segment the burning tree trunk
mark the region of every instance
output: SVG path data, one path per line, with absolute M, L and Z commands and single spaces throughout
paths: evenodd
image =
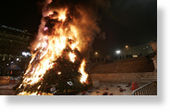
M 62 4 L 59 6 L 55 4 L 62 1 L 55 1 L 48 1 L 44 9 L 42 21 L 37 38 L 32 45 L 32 58 L 24 75 L 23 80 L 21 84 L 18 89 L 20 95 L 36 95 L 50 93 L 49 89 L 51 85 L 55 85 L 56 89 L 54 94 L 72 94 L 82 90 L 86 88 L 88 84 L 88 75 L 85 71 L 85 65 L 86 63 L 84 55 L 88 48 L 88 46 L 91 42 L 95 31 L 96 32 L 99 30 L 96 25 L 94 20 L 90 17 L 88 13 L 80 8 L 81 7 L 76 7 L 70 4 Z

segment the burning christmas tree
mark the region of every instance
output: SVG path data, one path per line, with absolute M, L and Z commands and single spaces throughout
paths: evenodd
M 56 95 L 65 94 L 76 94 L 76 93 L 86 89 L 89 84 L 88 74 L 85 72 L 86 62 L 86 55 L 91 42 L 95 33 L 99 31 L 94 18 L 90 14 L 88 11 L 88 8 L 85 8 L 75 2 L 78 0 L 74 0 L 73 4 L 70 0 L 47 0 L 45 6 L 43 10 L 43 15 L 40 26 L 38 34 L 36 40 L 32 44 L 32 57 L 27 69 L 23 77 L 23 81 L 18 88 L 18 95 L 39 95 L 58 94 Z

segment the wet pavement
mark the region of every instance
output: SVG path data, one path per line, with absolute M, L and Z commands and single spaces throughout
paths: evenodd
M 97 87 L 93 87 L 89 88 L 89 90 L 79 93 L 78 95 L 131 95 L 132 93 L 132 89 L 131 91 L 132 86 L 131 83 L 100 83 Z M 8 85 L 0 85 L 0 95 L 15 95 L 15 90 L 13 88 L 17 85 L 15 84 L 12 84 Z M 141 83 L 139 84 L 137 85 L 139 86 L 144 85 Z
M 131 91 L 132 86 L 131 83 L 99 83 L 101 84 L 97 86 L 99 87 L 94 87 L 90 89 L 87 91 L 82 92 L 78 95 L 132 95 L 132 89 Z M 140 83 L 140 84 L 137 85 L 139 86 L 144 85 L 142 84 L 144 83 Z

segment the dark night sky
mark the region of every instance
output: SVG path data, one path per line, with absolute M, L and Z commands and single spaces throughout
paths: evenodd
M 102 49 L 102 51 L 112 52 L 115 48 L 119 48 L 125 45 L 126 44 L 132 45 L 136 45 L 140 44 L 154 40 L 156 40 L 157 36 L 157 1 L 155 0 L 108 0 L 98 0 L 103 2 L 107 1 L 107 3 L 108 7 L 101 7 L 99 10 L 100 25 L 102 32 L 105 32 L 106 37 L 107 38 L 103 39 L 100 38 L 95 41 L 94 45 L 96 49 Z M 38 27 L 40 23 L 41 15 L 41 8 L 42 4 L 41 1 L 43 0 L 4 0 L 3 3 L 1 1 L 0 8 L 0 12 L 1 16 L 0 20 L 0 24 L 2 24 L 22 29 L 26 29 L 31 32 L 35 34 L 37 31 Z

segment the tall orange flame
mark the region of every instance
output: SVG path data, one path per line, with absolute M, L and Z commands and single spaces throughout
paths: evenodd
M 32 86 L 40 82 L 43 77 L 48 70 L 53 68 L 54 67 L 54 63 L 53 62 L 59 58 L 62 54 L 65 48 L 68 46 L 70 47 L 72 51 L 76 49 L 80 52 L 84 46 L 82 47 L 81 41 L 81 36 L 78 29 L 76 25 L 72 24 L 71 23 L 67 25 L 67 28 L 65 25 L 67 21 L 67 16 L 68 10 L 66 7 L 65 9 L 51 10 L 46 12 L 46 16 L 51 19 L 59 21 L 58 22 L 58 23 L 54 25 L 54 31 L 49 35 L 50 34 L 45 34 L 40 30 L 37 39 L 34 43 L 33 48 L 32 58 L 25 73 L 23 79 L 24 77 L 23 81 L 19 87 L 20 89 L 21 87 L 25 88 L 28 86 Z M 88 77 L 88 75 L 85 71 L 85 65 L 86 63 L 84 59 L 80 65 L 79 72 L 83 75 L 79 78 L 81 83 L 85 83 Z M 41 83 L 37 88 L 37 92 L 28 92 L 23 89 L 24 90 L 18 94 L 20 95 L 38 95 L 38 91 L 41 86 Z M 77 57 L 75 53 L 71 52 L 69 52 L 68 56 L 71 62 L 74 63 Z M 48 31 L 49 29 L 48 27 L 44 26 L 44 21 L 42 21 L 41 29 L 43 29 L 43 31 Z M 58 75 L 62 74 L 58 71 Z M 54 13 L 58 12 L 57 13 L 57 14 Z

